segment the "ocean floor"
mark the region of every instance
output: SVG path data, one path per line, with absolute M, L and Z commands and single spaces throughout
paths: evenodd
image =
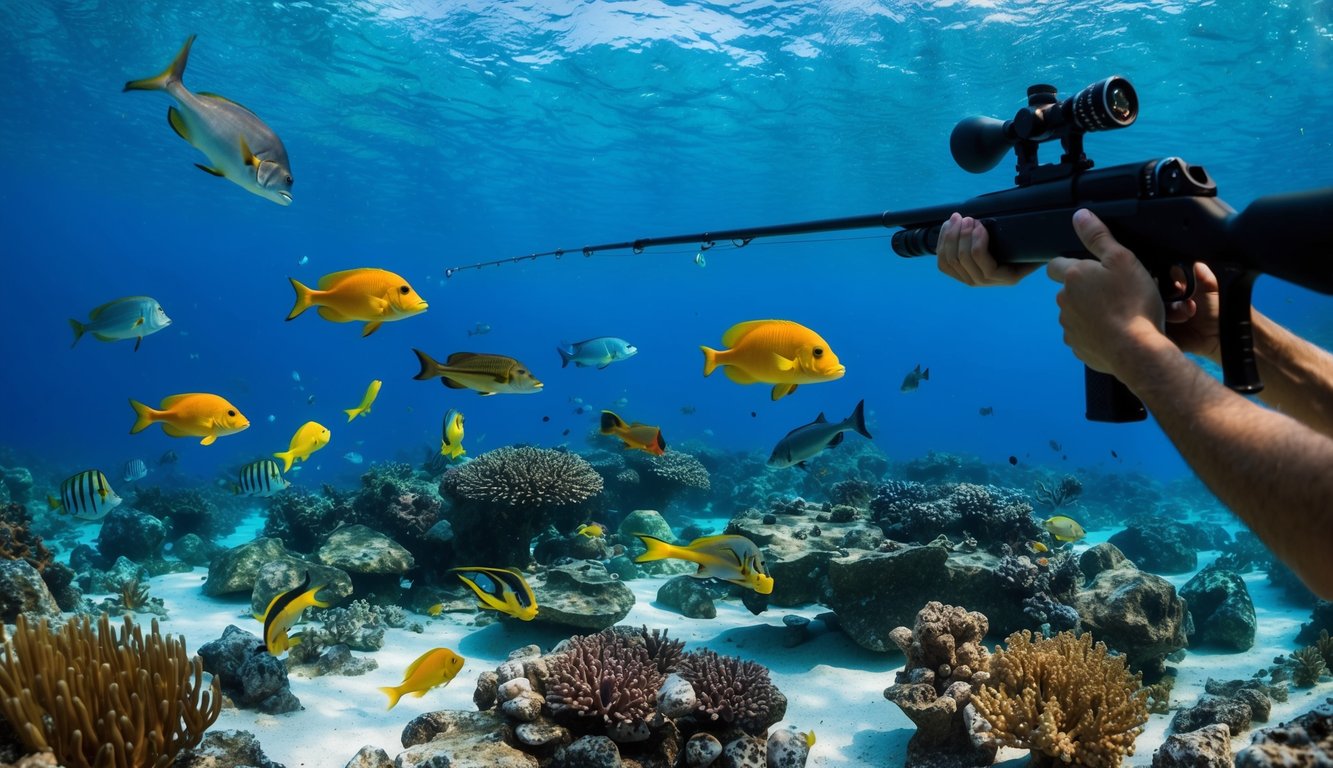
M 429 617 L 410 614 L 426 631 L 388 629 L 383 649 L 370 655 L 380 668 L 360 676 L 290 677 L 291 690 L 301 701 L 305 710 L 277 716 L 225 708 L 213 728 L 248 730 L 257 736 L 269 758 L 290 768 L 342 768 L 364 744 L 382 747 L 392 758 L 401 750 L 400 734 L 407 723 L 421 713 L 445 709 L 473 710 L 472 696 L 477 674 L 495 668 L 512 650 L 534 642 L 547 652 L 568 633 L 538 624 L 515 626 L 505 622 L 474 627 L 471 615 L 458 614 Z M 703 646 L 769 666 L 775 684 L 788 698 L 787 718 L 777 726 L 816 731 L 817 738 L 808 765 L 832 768 L 839 766 L 900 765 L 915 726 L 881 694 L 903 663 L 902 655 L 866 651 L 838 632 L 826 632 L 795 648 L 784 647 L 783 616 L 791 612 L 810 617 L 827 610 L 819 605 L 797 610 L 774 609 L 756 617 L 737 601 L 719 601 L 716 620 L 691 620 L 655 605 L 654 598 L 665 577 L 629 581 L 637 600 L 624 625 L 666 628 L 691 649 Z M 1192 650 L 1175 667 L 1179 673 L 1172 697 L 1173 706 L 1190 705 L 1202 693 L 1206 679 L 1247 679 L 1277 656 L 1294 650 L 1294 636 L 1310 613 L 1309 607 L 1292 607 L 1260 572 L 1245 575 L 1259 618 L 1255 648 L 1236 654 Z M 190 653 L 219 636 L 230 623 L 259 635 L 262 626 L 249 615 L 249 599 L 224 601 L 202 595 L 205 568 L 151 579 L 151 595 L 164 600 L 171 617 L 160 622 L 163 631 L 185 636 Z M 440 645 L 456 650 L 467 662 L 455 681 L 420 698 L 405 696 L 391 712 L 379 687 L 398 685 L 408 664 L 427 650 Z M 1312 689 L 1292 689 L 1288 702 L 1274 702 L 1270 725 L 1292 718 L 1333 696 L 1333 683 L 1326 680 Z M 1153 715 L 1126 766 L 1150 766 L 1153 751 L 1163 741 L 1171 715 Z M 220 543 L 230 547 L 246 542 L 254 535 L 254 525 L 240 529 Z M 1003 750 L 1000 762 L 1016 766 L 1025 761 L 1025 751 Z M 1233 741 L 1235 750 L 1247 746 L 1250 740 L 1248 732 Z M 1194 574 L 1167 577 L 1179 588 Z M 1217 553 L 1200 553 L 1201 568 Z M 1093 536 L 1081 548 L 1106 538 Z

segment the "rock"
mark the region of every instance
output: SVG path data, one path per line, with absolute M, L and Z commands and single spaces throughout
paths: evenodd
M 688 715 L 694 711 L 697 704 L 697 696 L 692 685 L 686 680 L 674 672 L 667 676 L 657 694 L 657 711 L 664 716 L 674 720 Z
M 613 578 L 599 562 L 577 562 L 551 568 L 541 575 L 529 580 L 540 607 L 535 621 L 595 632 L 614 625 L 626 616 L 634 604 L 634 593 L 624 584 Z
M 210 562 L 208 577 L 203 586 L 203 594 L 214 597 L 241 592 L 252 592 L 260 568 L 270 561 L 290 558 L 280 539 L 263 537 L 223 552 Z
M 876 550 L 885 540 L 885 536 L 881 528 L 876 525 L 859 525 L 853 527 L 844 533 L 839 544 L 844 549 L 855 549 Z M 834 522 L 838 522 L 835 517 Z
M 766 745 L 766 762 L 767 768 L 804 768 L 809 755 L 809 746 L 805 734 L 797 732 L 791 729 L 781 729 L 769 734 Z
M 690 737 L 686 742 L 684 750 L 686 765 L 692 768 L 703 768 L 711 765 L 721 756 L 723 749 L 722 745 L 716 737 L 706 732 L 701 732 Z
M 81 606 L 83 599 L 83 594 L 79 586 L 76 582 L 77 574 L 68 566 L 62 563 L 54 561 L 46 566 L 41 572 L 41 576 L 62 612 L 74 612 Z
M 1297 643 L 1305 645 L 1314 644 L 1317 640 L 1321 630 L 1326 630 L 1333 636 L 1333 601 L 1323 600 L 1318 600 L 1312 612 L 1310 621 L 1303 624 L 1301 629 L 1296 638 Z
M 200 744 L 193 749 L 183 751 L 172 764 L 174 768 L 285 768 L 282 764 L 271 761 L 263 752 L 258 739 L 248 731 L 211 729 L 204 736 Z
M 1235 699 L 1205 694 L 1193 706 L 1178 711 L 1172 719 L 1171 730 L 1176 733 L 1186 733 L 1212 724 L 1225 724 L 1231 734 L 1239 734 L 1249 729 L 1252 718 L 1252 712 L 1248 704 Z
M 1080 570 L 1084 573 L 1085 579 L 1090 580 L 1103 571 L 1123 567 L 1136 568 L 1135 564 L 1126 557 L 1123 552 L 1113 544 L 1104 542 L 1091 547 L 1081 554 L 1079 560 Z
M 628 514 L 618 527 L 616 532 L 632 539 L 640 533 L 670 542 L 675 542 L 675 536 L 670 526 L 658 511 L 651 510 L 634 510 Z
M 541 747 L 549 745 L 560 745 L 569 743 L 571 736 L 569 730 L 563 726 L 547 723 L 528 722 L 517 725 L 514 730 L 515 738 L 522 743 L 530 746 Z
M 1180 589 L 1180 597 L 1185 600 L 1193 620 L 1194 630 L 1189 636 L 1191 647 L 1212 646 L 1235 652 L 1248 650 L 1254 644 L 1256 625 L 1254 606 L 1243 579 L 1232 571 L 1214 567 L 1202 569 Z
M 540 716 L 545 699 L 542 695 L 531 690 L 527 690 L 520 693 L 513 698 L 503 701 L 500 706 L 501 712 L 513 719 L 522 722 L 535 722 Z
M 774 592 L 768 597 L 775 606 L 790 607 L 810 604 L 824 600 L 828 592 L 828 565 L 837 555 L 836 551 L 803 551 L 793 557 L 765 560 L 774 579 Z
M 668 580 L 658 590 L 656 601 L 675 610 L 685 617 L 696 619 L 714 619 L 717 614 L 713 593 L 710 587 L 699 580 L 688 576 L 678 576 Z
M 362 747 L 352 759 L 346 764 L 345 768 L 395 768 L 395 763 L 383 749 L 369 745 Z
M 1281 726 L 1260 730 L 1254 734 L 1251 745 L 1238 752 L 1235 758 L 1235 768 L 1280 768 L 1293 767 L 1326 768 L 1333 765 L 1333 698 L 1327 702 Z
M 345 644 L 338 644 L 329 647 L 323 651 L 315 663 L 316 673 L 320 676 L 328 675 L 357 676 L 378 669 L 378 662 L 374 658 L 352 657 L 351 649 Z
M 25 560 L 0 561 L 0 617 L 4 623 L 13 624 L 20 613 L 26 614 L 31 619 L 47 618 L 53 620 L 61 616 L 60 606 L 37 570 Z
M 317 553 L 319 562 L 351 573 L 372 574 L 402 574 L 415 566 L 415 559 L 406 549 L 383 534 L 362 524 L 345 525 L 330 533 Z
M 1130 667 L 1152 672 L 1161 670 L 1165 656 L 1186 646 L 1185 621 L 1186 612 L 1185 605 L 1169 582 L 1155 575 L 1129 568 L 1117 568 L 1100 572 L 1087 587 L 1076 594 L 1074 602 L 1084 628 L 1109 647 L 1126 655 Z
M 1123 530 L 1111 536 L 1109 542 L 1116 546 L 1142 570 L 1166 574 L 1188 573 L 1197 567 L 1197 549 L 1189 527 L 1173 521 L 1159 518 L 1141 518 L 1132 522 Z
M 724 746 L 722 755 L 717 765 L 721 768 L 765 768 L 767 760 L 767 748 L 766 741 L 761 737 L 745 735 L 735 739 Z
M 1152 768 L 1232 768 L 1231 735 L 1228 726 L 1218 722 L 1187 733 L 1171 735 L 1153 755 Z
M 450 741 L 463 742 L 487 737 L 507 739 L 512 735 L 512 729 L 506 719 L 499 712 L 433 711 L 415 717 L 405 726 L 400 739 L 404 749 L 427 743 L 447 733 Z
M 518 668 L 519 675 L 514 675 L 498 686 L 496 697 L 499 702 L 503 703 L 515 698 L 522 694 L 533 692 L 532 686 L 530 681 L 525 677 L 520 676 L 522 667 L 518 664 Z
M 8 501 L 23 504 L 30 500 L 32 487 L 35 482 L 30 470 L 24 467 L 14 467 L 10 468 L 0 467 L 0 485 L 7 491 Z
M 318 599 L 335 606 L 342 598 L 350 596 L 355 589 L 349 574 L 336 568 L 299 559 L 292 556 L 286 556 L 262 564 L 255 573 L 250 605 L 253 614 L 263 616 L 273 598 L 297 587 L 303 582 L 305 575 L 309 574 L 311 587 L 323 585 L 317 594 Z
M 166 529 L 162 520 L 123 505 L 114 509 L 104 518 L 97 540 L 97 547 L 101 555 L 108 560 L 123 556 L 136 561 L 158 558 L 166 537 Z
M 202 660 L 204 669 L 218 678 L 223 692 L 241 709 L 255 709 L 270 714 L 278 714 L 301 709 L 300 701 L 291 693 L 285 663 L 265 651 L 260 651 L 262 643 L 260 637 L 230 624 L 221 637 L 201 646 L 198 653 Z
M 885 697 L 896 704 L 918 728 L 908 743 L 906 766 L 910 768 L 926 768 L 936 766 L 988 766 L 993 764 L 999 745 L 991 734 L 989 727 L 970 704 L 972 690 L 970 684 L 961 680 L 952 683 L 941 695 L 932 683 L 920 682 L 897 683 L 884 691 Z M 924 666 L 916 672 L 928 672 Z
M 619 751 L 614 741 L 605 736 L 584 736 L 558 749 L 553 760 L 553 766 L 560 768 L 621 768 L 622 763 Z
M 644 721 L 627 722 L 623 721 L 617 721 L 606 728 L 606 735 L 618 744 L 631 744 L 647 741 L 652 735 L 649 725 Z
M 207 567 L 215 555 L 222 550 L 218 547 L 206 541 L 196 534 L 190 532 L 171 544 L 171 555 L 183 562 L 195 567 Z
M 425 542 L 434 545 L 440 545 L 447 544 L 453 540 L 454 534 L 450 521 L 442 519 L 433 525 L 424 533 L 422 537 Z

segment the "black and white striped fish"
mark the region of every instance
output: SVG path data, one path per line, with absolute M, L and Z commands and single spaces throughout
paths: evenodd
M 145 462 L 141 459 L 133 459 L 126 462 L 123 469 L 122 479 L 126 482 L 133 482 L 142 479 L 149 473 Z
M 105 475 L 99 470 L 91 469 L 77 473 L 62 482 L 60 490 L 60 500 L 48 494 L 48 504 L 52 510 L 57 510 L 83 520 L 99 520 L 123 501 L 111 488 Z
M 260 497 L 268 497 L 274 495 L 290 486 L 290 482 L 284 478 L 278 464 L 270 459 L 261 459 L 248 464 L 241 468 L 237 485 L 233 486 L 233 494 Z

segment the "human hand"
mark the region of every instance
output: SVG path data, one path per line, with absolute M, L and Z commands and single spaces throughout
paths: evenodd
M 1073 215 L 1073 226 L 1083 245 L 1096 259 L 1054 258 L 1047 266 L 1047 275 L 1064 286 L 1056 295 L 1064 338 L 1077 357 L 1094 370 L 1119 376 L 1119 371 L 1132 368 L 1136 353 L 1163 337 L 1166 313 L 1154 280 L 1132 252 L 1116 241 L 1103 222 L 1086 209 L 1080 209 Z
M 956 212 L 942 225 L 936 250 L 940 271 L 968 285 L 981 286 L 1013 285 L 1036 269 L 1039 264 L 998 264 L 988 249 L 988 233 L 981 223 L 970 217 L 963 217 Z
M 1169 303 L 1166 308 L 1166 334 L 1183 351 L 1204 356 L 1220 363 L 1219 318 L 1219 284 L 1217 278 L 1208 266 L 1200 262 L 1194 265 L 1195 291 L 1191 298 Z M 1183 288 L 1183 281 L 1175 281 L 1177 288 Z

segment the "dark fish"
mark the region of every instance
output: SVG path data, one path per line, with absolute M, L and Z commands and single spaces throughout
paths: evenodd
M 1047 443 L 1051 449 L 1056 452 L 1061 452 L 1062 448 L 1061 444 L 1057 440 L 1052 439 Z
M 1119 459 L 1117 452 L 1113 449 L 1110 452 L 1112 458 Z
M 549 415 L 544 415 L 542 418 L 543 423 L 551 421 Z
M 159 459 L 159 465 L 171 465 L 177 463 L 179 459 L 178 454 L 173 450 L 168 450 L 163 453 Z
M 470 388 L 484 395 L 503 393 L 523 394 L 539 392 L 543 385 L 518 360 L 507 356 L 466 352 L 457 352 L 450 354 L 445 363 L 441 364 L 419 349 L 414 349 L 419 361 L 421 370 L 414 378 L 418 380 L 426 380 L 439 376 L 446 387 L 458 389 Z
M 468 336 L 480 335 L 484 335 L 490 332 L 492 329 L 489 324 L 478 322 L 467 333 Z
M 769 466 L 783 468 L 795 465 L 804 469 L 805 462 L 822 452 L 825 448 L 834 447 L 842 442 L 846 431 L 853 430 L 867 438 L 872 439 L 866 427 L 864 417 L 864 403 L 862 399 L 847 418 L 837 423 L 829 422 L 822 411 L 813 422 L 798 427 L 792 430 L 777 443 L 768 461 Z
M 1010 455 L 1008 459 L 1009 463 L 1016 466 L 1018 463 L 1018 458 L 1014 455 Z
M 680 408 L 680 412 L 685 415 L 693 415 L 696 411 L 696 407 L 692 405 L 685 405 Z
M 979 415 L 984 417 L 989 416 L 993 414 L 993 407 L 988 406 L 984 406 L 979 409 Z
M 907 392 L 916 390 L 919 386 L 920 382 L 929 380 L 929 368 L 923 369 L 919 363 L 913 370 L 907 373 L 900 387 L 900 391 Z

